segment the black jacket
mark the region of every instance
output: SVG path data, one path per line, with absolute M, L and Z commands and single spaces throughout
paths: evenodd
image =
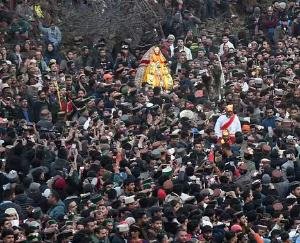
M 34 203 L 34 201 L 25 194 L 19 194 L 21 195 L 16 195 L 14 202 L 19 205 L 20 205 L 21 208 L 23 213 L 24 217 L 27 218 L 27 212 L 26 208 L 29 206 L 32 206 Z

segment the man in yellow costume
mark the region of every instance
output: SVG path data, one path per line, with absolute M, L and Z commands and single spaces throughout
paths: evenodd
M 139 67 L 137 71 L 136 80 L 138 82 L 142 84 L 144 83 L 148 83 L 149 84 L 153 87 L 160 87 L 166 90 L 171 90 L 173 87 L 173 81 L 168 68 L 166 59 L 165 58 L 161 52 L 159 47 L 156 46 L 151 48 L 146 52 L 141 60 L 140 66 Z

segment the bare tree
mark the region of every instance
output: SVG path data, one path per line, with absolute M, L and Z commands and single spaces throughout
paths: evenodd
M 59 8 L 61 21 L 60 26 L 67 35 L 64 37 L 67 42 L 69 38 L 80 35 L 85 37 L 85 39 L 96 40 L 100 38 L 106 38 L 111 43 L 117 42 L 119 38 L 123 39 L 131 37 L 133 45 L 137 45 L 144 41 L 145 42 L 151 42 L 157 36 L 163 37 L 163 31 L 161 25 L 164 18 L 164 11 L 160 4 L 152 0 L 88 0 L 85 4 L 77 7 L 63 6 Z M 149 36 L 147 39 L 147 33 Z

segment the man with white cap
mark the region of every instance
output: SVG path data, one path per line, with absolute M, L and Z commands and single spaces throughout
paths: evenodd
M 224 136 L 229 136 L 230 140 L 231 140 L 235 137 L 235 133 L 237 132 L 241 132 L 241 124 L 239 119 L 237 115 L 234 114 L 233 110 L 233 106 L 234 105 L 230 104 L 228 105 L 227 105 L 225 110 L 226 112 L 226 114 L 221 115 L 217 120 L 215 126 L 214 131 L 215 129 L 215 135 L 220 139 Z
M 124 202 L 126 206 L 130 211 L 133 210 L 138 207 L 138 204 L 136 200 L 135 201 L 135 197 L 133 194 L 132 196 L 126 197 L 124 198 Z
M 174 48 L 175 48 L 174 44 L 175 40 L 175 36 L 171 34 L 167 37 L 167 41 L 169 45 L 170 53 L 171 55 L 169 56 L 173 57 L 174 55 Z
M 127 235 L 129 231 L 129 225 L 125 222 L 121 222 L 117 225 L 116 229 L 117 227 L 117 233 L 112 237 L 111 242 L 114 243 L 123 243 L 127 242 L 126 237 L 127 239 Z
M 6 210 L 10 208 L 14 208 L 17 212 L 20 219 L 22 220 L 24 219 L 23 215 L 24 216 L 21 208 L 20 205 L 17 204 L 13 202 L 14 194 L 13 190 L 10 188 L 3 191 L 3 200 L 0 204 L 0 213 L 4 214 Z

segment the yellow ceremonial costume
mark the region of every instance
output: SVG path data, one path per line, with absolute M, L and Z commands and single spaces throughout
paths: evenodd
M 151 85 L 153 87 L 161 87 L 166 90 L 171 90 L 173 87 L 173 81 L 168 68 L 166 59 L 165 58 L 158 47 L 152 47 L 143 57 L 141 61 L 140 65 L 137 71 L 137 75 L 136 78 L 139 83 L 147 83 Z

